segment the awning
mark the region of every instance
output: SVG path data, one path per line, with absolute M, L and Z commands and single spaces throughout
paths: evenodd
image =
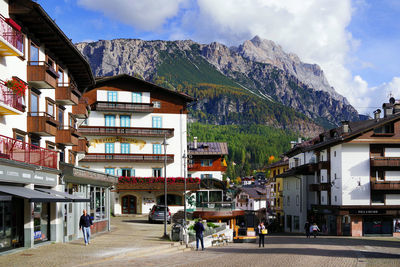
M 28 199 L 31 202 L 71 202 L 71 200 L 57 195 L 46 193 L 40 192 L 36 190 L 33 190 L 28 188 L 15 186 L 7 186 L 1 185 L 0 188 L 0 192 L 19 197 Z
M 50 189 L 40 188 L 36 188 L 35 190 L 43 192 L 66 198 L 73 202 L 90 202 L 90 198 L 84 198 L 80 197 L 64 192 L 54 190 Z

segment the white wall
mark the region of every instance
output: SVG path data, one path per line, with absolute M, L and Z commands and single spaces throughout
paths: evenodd
M 285 231 L 289 233 L 290 229 L 287 225 L 286 219 L 286 215 L 292 216 L 292 232 L 303 232 L 303 227 L 305 222 L 307 218 L 307 191 L 308 191 L 306 179 L 310 179 L 306 176 L 299 176 L 299 178 L 295 177 L 287 177 L 283 179 L 285 185 L 283 191 L 283 208 L 285 216 Z M 294 230 L 294 220 L 293 216 L 299 216 L 299 229 Z M 287 199 L 289 195 L 289 200 Z
M 343 186 L 342 205 L 370 205 L 370 165 L 369 144 L 354 144 L 346 143 L 342 145 L 342 180 Z
M 331 155 L 330 159 L 331 173 L 331 180 L 332 184 L 331 191 L 331 204 L 334 205 L 342 205 L 342 145 L 338 145 L 331 147 Z M 335 173 L 336 175 L 336 180 L 335 177 Z M 335 199 L 335 195 L 336 197 L 336 202 Z M 336 151 L 336 155 L 335 157 L 335 153 Z
M 400 194 L 386 194 L 386 205 L 400 205 Z
M 117 91 L 117 102 L 132 102 L 132 92 L 128 91 Z M 108 101 L 108 99 L 107 90 L 97 90 L 97 101 Z M 142 102 L 140 103 L 150 103 L 150 93 L 148 92 L 142 92 Z
M 320 179 L 321 183 L 327 183 L 328 181 L 328 173 L 327 169 L 321 169 L 320 172 Z
M 385 151 L 384 156 L 387 157 L 400 157 L 400 148 L 385 148 Z
M 214 179 L 222 180 L 222 172 L 220 171 L 197 171 L 193 172 L 187 172 L 192 175 L 191 176 L 191 177 L 196 178 L 201 178 L 201 175 L 207 174 L 211 174 Z M 253 182 L 251 181 L 246 181 L 250 183 L 247 184 L 251 184 Z M 243 183 L 246 184 L 248 183 Z

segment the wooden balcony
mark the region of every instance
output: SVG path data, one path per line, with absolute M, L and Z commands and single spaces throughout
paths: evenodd
M 81 97 L 81 93 L 77 90 L 76 86 L 71 83 L 58 83 L 57 86 L 55 93 L 55 99 L 58 104 L 65 105 L 77 105 L 79 102 L 79 98 Z
M 51 115 L 45 112 L 28 112 L 27 123 L 27 132 L 32 133 L 34 133 L 43 136 L 56 136 L 57 132 L 57 128 L 59 124 L 59 122 L 55 120 L 55 118 Z
M 23 56 L 24 37 L 20 30 L 16 30 L 16 26 L 20 28 L 20 26 L 10 19 L 5 18 L 0 14 L 0 56 Z
M 400 192 L 400 181 L 371 181 L 371 189 L 374 190 L 379 190 L 392 191 L 392 190 Z
M 96 111 L 115 112 L 122 112 L 143 113 L 149 113 L 153 112 L 153 104 L 151 103 L 141 103 L 119 102 L 112 102 L 102 101 L 98 101 L 91 105 L 91 109 Z
M 329 183 L 323 183 L 319 184 L 310 184 L 309 187 L 309 191 L 317 192 L 318 191 L 330 191 L 331 187 L 331 184 Z
M 94 126 L 81 126 L 79 129 L 79 133 L 86 136 L 119 136 L 152 137 L 164 137 L 165 134 L 168 139 L 174 136 L 174 128 L 149 128 L 127 127 L 116 127 Z
M 330 161 L 321 161 L 319 162 L 318 163 L 318 170 L 325 169 L 329 169 L 330 167 Z
M 164 163 L 164 159 L 165 159 L 163 154 L 122 154 L 92 153 L 88 153 L 84 158 L 79 161 L 84 162 L 127 162 L 150 163 Z M 166 154 L 167 163 L 174 163 L 174 154 Z
M 81 153 L 88 153 L 88 150 L 89 144 L 86 138 L 82 137 L 84 138 L 80 137 L 78 141 L 78 145 L 77 146 L 73 146 L 72 149 L 74 152 Z
M 78 146 L 78 141 L 79 136 L 76 129 L 72 127 L 68 126 L 59 126 L 57 130 L 56 138 L 55 140 L 57 144 L 61 144 L 71 146 Z
M 81 97 L 77 105 L 72 106 L 72 112 L 76 118 L 84 119 L 88 118 L 89 114 L 89 110 L 88 99 L 87 97 Z
M 56 71 L 47 62 L 41 61 L 28 61 L 27 72 L 27 80 L 29 85 L 39 89 L 55 89 L 57 86 L 57 81 L 58 75 Z
M 370 159 L 370 166 L 373 167 L 383 167 L 396 168 L 400 167 L 400 157 L 375 157 Z

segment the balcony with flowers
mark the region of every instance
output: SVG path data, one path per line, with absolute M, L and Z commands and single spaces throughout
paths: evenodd
M 6 81 L 0 80 L 0 115 L 19 115 L 25 112 L 25 103 L 24 99 L 25 93 L 27 86 L 23 81 L 15 77 L 11 79 Z
M 117 191 L 127 191 L 125 190 L 134 191 L 163 191 L 164 189 L 165 179 L 162 177 L 129 177 L 121 176 L 118 180 Z M 167 188 L 168 192 L 177 191 L 184 191 L 184 184 L 186 179 L 186 190 L 195 191 L 199 190 L 200 186 L 200 178 L 194 178 L 174 177 L 167 177 Z
M 24 56 L 24 37 L 21 32 L 21 28 L 16 22 L 9 18 L 6 18 L 0 15 L 0 56 Z

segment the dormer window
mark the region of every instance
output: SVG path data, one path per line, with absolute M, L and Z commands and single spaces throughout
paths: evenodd
M 392 123 L 388 123 L 381 127 L 377 128 L 374 129 L 374 134 L 394 134 L 394 124 Z

